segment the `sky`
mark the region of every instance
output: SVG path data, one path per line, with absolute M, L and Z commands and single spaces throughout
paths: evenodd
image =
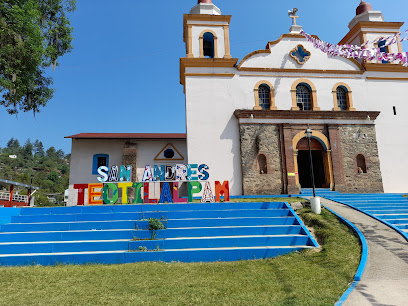
M 0 147 L 5 147 L 10 138 L 17 138 L 22 145 L 28 138 L 32 141 L 41 140 L 46 148 L 53 146 L 67 153 L 71 152 L 71 140 L 63 137 L 80 133 L 120 133 L 185 133 L 185 112 L 183 88 L 179 81 L 179 57 L 185 57 L 185 45 L 183 41 L 183 15 L 197 4 L 197 0 L 178 0 L 174 1 L 156 0 L 78 0 L 76 11 L 69 15 L 74 29 L 74 50 L 59 60 L 59 67 L 48 73 L 54 80 L 55 95 L 35 118 L 31 112 L 10 116 L 4 108 L 0 109 L 1 132 L 0 137 Z M 294 7 L 299 9 L 297 21 L 306 33 L 318 35 L 321 40 L 337 44 L 348 32 L 348 24 L 355 15 L 355 10 L 361 0 L 334 1 L 312 0 L 307 1 L 293 0 L 278 1 L 274 0 L 212 0 L 221 10 L 223 15 L 232 15 L 230 26 L 231 57 L 241 59 L 250 52 L 265 48 L 267 42 L 278 39 L 281 35 L 289 32 L 291 21 L 287 12 Z M 386 21 L 407 22 L 408 0 L 371 1 L 373 9 L 382 11 Z M 403 32 L 408 29 L 408 24 L 402 27 Z M 404 44 L 404 51 L 408 51 L 408 44 Z

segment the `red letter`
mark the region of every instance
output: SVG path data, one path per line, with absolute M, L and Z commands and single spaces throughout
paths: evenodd
M 74 189 L 78 189 L 78 198 L 77 205 L 84 205 L 84 199 L 85 189 L 88 189 L 88 184 L 74 184 Z
M 215 181 L 215 200 L 216 202 L 220 202 L 220 196 L 223 195 L 224 195 L 224 200 L 225 202 L 229 202 L 229 185 L 228 181 L 224 181 L 222 186 L 219 181 Z
M 158 202 L 157 199 L 149 199 L 149 183 L 144 183 L 143 186 L 144 195 L 143 199 L 144 197 L 144 202 L 145 204 L 150 203 L 156 203 Z

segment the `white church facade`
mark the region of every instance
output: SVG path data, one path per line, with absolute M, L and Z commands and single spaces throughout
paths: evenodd
M 304 132 L 308 126 L 313 130 L 312 151 L 316 187 L 354 193 L 407 192 L 408 147 L 404 138 L 408 131 L 408 122 L 404 117 L 408 110 L 405 95 L 408 78 L 408 69 L 400 64 L 332 57 L 317 49 L 300 33 L 301 27 L 294 22 L 289 32 L 266 44 L 265 49 L 252 52 L 240 60 L 231 55 L 229 35 L 231 16 L 221 14 L 221 10 L 210 0 L 200 0 L 184 18 L 184 41 L 186 45 L 186 56 L 180 59 L 180 82 L 184 88 L 186 108 L 186 134 L 124 134 L 86 133 L 69 136 L 72 140 L 69 205 L 78 204 L 78 190 L 74 185 L 97 182 L 98 166 L 132 165 L 132 181 L 141 182 L 146 165 L 206 164 L 210 170 L 210 181 L 229 181 L 230 195 L 298 193 L 304 188 L 311 188 L 308 147 Z M 381 12 L 372 10 L 371 5 L 362 1 L 356 11 L 356 17 L 349 23 L 349 30 L 340 43 L 357 45 L 399 33 L 402 22 L 386 22 Z M 399 43 L 383 47 L 388 52 L 403 52 Z M 367 44 L 367 48 L 381 47 Z

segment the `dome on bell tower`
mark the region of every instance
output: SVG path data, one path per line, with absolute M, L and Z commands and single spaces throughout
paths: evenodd
M 214 5 L 212 0 L 198 0 L 197 3 L 197 5 L 192 8 L 190 12 L 190 14 L 196 14 L 215 15 L 221 15 L 221 11 L 218 7 Z
M 381 11 L 374 11 L 371 4 L 362 0 L 361 1 L 359 5 L 356 9 L 356 15 L 351 21 L 348 26 L 350 30 L 360 22 L 384 22 L 384 17 Z
M 357 16 L 366 12 L 373 11 L 372 5 L 371 4 L 366 2 L 363 0 L 361 0 L 361 2 L 357 8 L 356 9 L 356 16 Z

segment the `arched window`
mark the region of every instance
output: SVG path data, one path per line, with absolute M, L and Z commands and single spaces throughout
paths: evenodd
M 258 89 L 259 101 L 259 105 L 262 109 L 263 110 L 269 110 L 270 108 L 270 89 L 268 85 L 263 84 L 261 85 L 260 85 Z
M 275 104 L 274 89 L 273 85 L 268 81 L 264 80 L 260 80 L 262 81 L 257 82 L 254 88 L 255 98 L 255 103 L 254 110 L 277 110 L 277 108 Z
M 262 154 L 261 153 L 258 157 L 257 162 L 258 160 L 259 172 L 261 174 L 267 174 L 267 167 L 266 156 Z
M 299 110 L 311 110 L 312 108 L 311 90 L 310 89 L 306 84 L 302 83 L 296 86 L 296 103 Z
M 333 111 L 356 111 L 356 110 L 353 105 L 352 91 L 349 85 L 345 83 L 341 82 L 339 82 L 334 85 L 332 89 L 334 106 Z
M 367 170 L 365 158 L 362 154 L 358 154 L 356 158 L 357 164 L 357 173 L 367 173 Z
M 204 57 L 212 58 L 216 57 L 214 55 L 215 48 L 214 43 L 214 36 L 212 33 L 208 32 L 205 32 L 203 36 L 203 51 Z
M 338 86 L 336 91 L 337 99 L 337 104 L 339 109 L 340 107 L 340 110 L 344 111 L 348 109 L 347 95 L 347 91 L 344 87 L 340 86 Z

